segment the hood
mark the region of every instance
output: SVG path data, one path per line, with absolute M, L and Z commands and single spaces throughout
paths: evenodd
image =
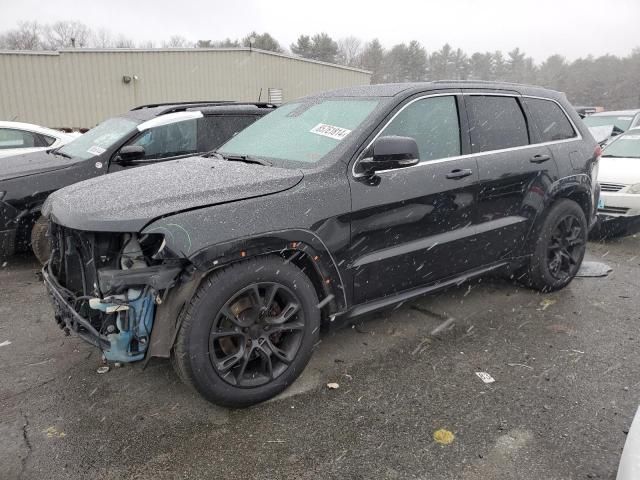
M 192 157 L 123 171 L 78 183 L 59 190 L 50 196 L 43 209 L 44 215 L 51 215 L 56 222 L 70 228 L 88 231 L 137 232 L 154 219 L 182 211 L 277 193 L 295 186 L 303 177 L 302 171 L 200 157 Z
M 0 158 L 0 180 L 3 180 L 15 178 L 62 169 L 70 166 L 76 161 L 50 153 L 45 150 L 41 151 Z
M 628 185 L 640 183 L 640 158 L 612 158 L 602 157 L 599 163 L 598 182 L 603 183 L 615 183 Z

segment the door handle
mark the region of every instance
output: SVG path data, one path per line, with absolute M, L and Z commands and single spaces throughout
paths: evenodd
M 460 179 L 469 176 L 473 174 L 473 171 L 470 169 L 455 169 L 450 172 L 451 173 L 446 174 L 446 178 L 449 179 Z
M 547 161 L 551 159 L 550 155 L 542 154 L 532 156 L 529 161 L 532 163 L 540 164 Z

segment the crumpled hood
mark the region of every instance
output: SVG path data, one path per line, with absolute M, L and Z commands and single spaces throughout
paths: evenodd
M 0 180 L 16 178 L 66 168 L 74 164 L 74 160 L 52 154 L 44 151 L 35 152 L 0 158 Z
M 43 214 L 52 216 L 56 222 L 67 227 L 87 231 L 137 232 L 154 219 L 182 211 L 276 193 L 294 187 L 303 177 L 302 171 L 198 157 L 192 157 L 123 171 L 95 178 L 66 187 L 50 195 L 43 208 Z

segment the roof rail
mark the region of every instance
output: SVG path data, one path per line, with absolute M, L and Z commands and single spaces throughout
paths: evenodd
M 430 82 L 435 84 L 450 83 L 473 84 L 499 85 L 512 86 L 522 86 L 531 87 L 544 88 L 537 85 L 528 84 L 513 82 L 506 81 L 488 80 L 478 80 L 468 79 L 466 80 L 437 80 Z
M 137 106 L 131 109 L 131 111 L 144 109 L 147 108 L 155 108 L 165 106 L 181 106 L 186 105 L 209 104 L 219 104 L 234 103 L 233 101 L 225 100 L 218 100 L 212 101 L 195 101 L 173 102 L 167 102 L 147 104 Z

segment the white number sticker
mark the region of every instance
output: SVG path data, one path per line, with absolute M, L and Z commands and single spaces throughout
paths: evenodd
M 94 145 L 87 150 L 87 153 L 91 154 L 96 156 L 101 154 L 105 152 L 107 150 L 104 148 L 100 147 L 96 145 Z
M 331 138 L 337 140 L 342 140 L 352 131 L 345 128 L 319 123 L 309 131 L 312 133 L 323 136 Z

